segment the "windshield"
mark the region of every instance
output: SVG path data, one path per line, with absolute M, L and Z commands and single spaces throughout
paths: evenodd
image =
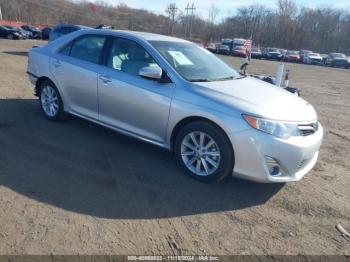
M 241 46 L 238 46 L 234 48 L 237 50 L 245 50 L 245 47 Z
M 299 54 L 298 51 L 288 51 L 287 53 L 290 55 L 298 55 Z
M 228 49 L 230 48 L 226 45 L 222 45 L 221 44 L 220 49 Z
M 270 48 L 269 47 L 268 52 L 279 52 L 279 50 L 275 48 Z
M 3 26 L 7 28 L 7 29 L 14 30 L 18 31 L 19 29 L 15 27 L 11 26 Z
M 236 78 L 240 76 L 236 71 L 213 54 L 205 49 L 192 43 L 182 42 L 153 41 L 149 41 L 182 77 L 191 82 L 210 81 L 217 81 Z
M 338 53 L 334 53 L 331 55 L 335 58 L 345 58 L 347 57 L 343 54 Z
M 33 31 L 39 31 L 39 29 L 32 26 L 28 26 L 29 29 Z

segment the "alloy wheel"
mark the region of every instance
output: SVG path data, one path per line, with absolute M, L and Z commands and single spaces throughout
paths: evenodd
M 199 176 L 207 176 L 212 174 L 219 168 L 221 157 L 220 151 L 219 147 L 214 139 L 207 134 L 203 132 L 191 132 L 184 137 L 181 146 L 181 156 L 182 160 L 188 169 L 195 174 Z
M 41 92 L 41 103 L 44 113 L 50 117 L 54 117 L 58 114 L 59 110 L 59 102 L 57 92 L 54 88 L 48 85 L 44 86 Z

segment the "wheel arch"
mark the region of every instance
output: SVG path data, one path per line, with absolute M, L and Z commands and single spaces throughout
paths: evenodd
M 49 77 L 43 76 L 41 77 L 39 77 L 36 82 L 35 87 L 35 88 L 34 92 L 35 96 L 39 96 L 39 91 L 41 84 L 45 81 L 49 81 L 53 83 L 54 85 L 54 83 Z
M 64 109 L 66 109 L 66 105 L 64 101 L 65 101 L 63 94 L 58 85 L 49 77 L 45 76 L 42 76 L 37 79 L 34 90 L 34 95 L 38 97 L 39 95 L 40 88 L 41 84 L 45 81 L 49 81 L 54 85 L 58 92 L 60 96 L 63 106 Z
M 201 116 L 190 116 L 186 117 L 177 122 L 172 131 L 170 137 L 170 150 L 173 151 L 176 138 L 179 133 L 181 129 L 190 123 L 198 121 L 203 121 L 212 124 L 221 130 L 226 136 L 228 140 L 229 141 L 230 141 L 230 145 L 233 153 L 235 156 L 235 153 L 231 140 L 230 140 L 228 135 L 226 130 L 214 121 L 208 118 Z

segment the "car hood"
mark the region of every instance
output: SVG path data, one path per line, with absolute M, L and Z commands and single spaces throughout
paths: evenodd
M 312 55 L 308 57 L 311 59 L 321 59 L 319 60 L 324 59 L 320 56 L 314 56 Z
M 317 115 L 312 105 L 303 99 L 283 89 L 257 79 L 250 77 L 246 77 L 244 78 L 226 81 L 212 82 L 194 83 L 195 90 L 202 95 L 207 97 L 222 105 L 225 105 L 230 108 L 238 110 L 242 113 L 251 114 L 269 119 L 298 122 L 309 121 L 314 121 L 317 119 Z

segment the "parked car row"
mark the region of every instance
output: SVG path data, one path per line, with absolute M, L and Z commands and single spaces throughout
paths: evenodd
M 274 48 L 270 47 L 264 48 L 253 47 L 251 50 L 251 58 L 256 59 L 262 59 L 282 61 L 287 62 L 302 63 L 312 65 L 320 65 L 324 66 L 337 67 L 350 68 L 350 57 L 348 57 L 344 54 L 340 53 L 320 54 L 309 50 L 301 50 L 299 51 Z M 237 46 L 230 51 L 229 47 L 224 44 L 215 44 L 213 43 L 208 45 L 207 49 L 211 52 L 226 55 L 230 55 L 240 57 L 246 57 L 248 53 L 244 46 Z
M 6 38 L 11 40 L 16 39 L 39 39 L 48 40 L 51 29 L 52 28 L 43 28 L 41 31 L 39 28 L 29 25 L 23 25 L 19 27 L 14 26 L 10 25 L 0 25 L 0 37 L 2 38 Z

